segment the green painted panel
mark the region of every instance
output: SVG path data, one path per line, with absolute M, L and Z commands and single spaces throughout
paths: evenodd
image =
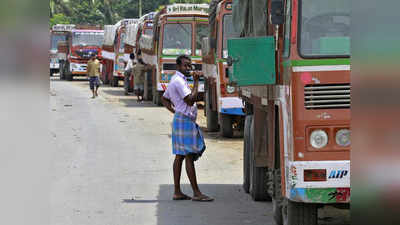
M 240 86 L 247 86 L 258 85 L 275 84 L 276 80 L 275 65 L 275 42 L 273 36 L 266 36 L 268 37 L 246 38 L 228 39 L 228 51 L 229 55 L 233 60 L 233 72 L 229 77 L 230 81 Z
M 292 60 L 288 62 L 287 63 L 285 66 L 313 66 L 332 65 L 350 65 L 350 59 L 348 58 L 338 58 L 334 59 L 316 59 L 298 60 Z
M 313 202 L 333 203 L 335 203 L 337 198 L 330 196 L 330 192 L 331 193 L 336 191 L 336 188 L 324 188 L 322 189 L 306 189 L 306 197 Z

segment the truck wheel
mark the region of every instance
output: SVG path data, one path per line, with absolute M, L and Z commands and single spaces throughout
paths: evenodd
M 272 196 L 273 214 L 273 215 L 276 225 L 283 225 L 283 216 L 282 216 L 284 203 L 281 191 L 281 174 L 280 169 L 276 169 L 274 170 L 270 170 L 268 174 L 268 193 Z
M 317 225 L 318 223 L 317 212 L 317 205 L 315 204 L 305 203 L 295 202 L 288 200 L 284 200 L 288 203 L 283 205 L 282 210 L 283 225 Z
M 111 75 L 110 82 L 111 86 L 114 87 L 118 87 L 119 82 L 118 77 L 112 76 Z
M 255 163 L 254 142 L 254 118 L 253 118 L 251 123 L 250 132 L 250 150 L 249 148 L 250 156 L 250 184 L 249 191 L 251 196 L 254 201 L 270 201 L 271 199 L 268 193 L 267 186 L 268 179 L 267 175 L 268 169 L 267 167 L 256 167 Z
M 50 77 L 52 77 L 54 72 L 54 70 L 50 69 Z
M 222 114 L 220 114 L 221 122 L 221 132 L 223 137 L 231 138 L 233 137 L 233 133 L 232 118 L 230 115 Z
M 206 92 L 206 94 L 205 109 L 207 121 L 207 131 L 212 132 L 214 132 L 218 130 L 218 112 L 216 111 L 212 111 L 210 103 L 211 103 L 211 97 L 208 89 Z
M 64 80 L 65 79 L 64 74 L 64 64 L 62 63 L 60 63 L 60 68 L 59 72 L 60 74 L 60 80 Z
M 244 134 L 244 138 L 243 157 L 243 188 L 246 193 L 249 193 L 250 181 L 250 166 L 249 168 L 250 160 L 249 152 L 250 150 L 250 129 L 251 123 L 253 116 L 251 115 L 247 115 L 245 119 Z

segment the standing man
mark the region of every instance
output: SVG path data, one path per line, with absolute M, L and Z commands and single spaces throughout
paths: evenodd
M 129 95 L 129 82 L 131 78 L 132 74 L 132 70 L 134 65 L 135 54 L 133 53 L 131 53 L 129 57 L 129 59 L 126 66 L 124 70 L 124 85 L 125 95 Z
M 96 54 L 92 52 L 91 57 L 87 64 L 87 70 L 89 78 L 90 89 L 91 89 L 93 95 L 92 98 L 95 98 L 97 95 L 98 97 L 98 89 L 100 85 L 99 77 L 100 73 L 100 61 L 96 58 Z
M 177 67 L 176 74 L 172 77 L 168 87 L 163 96 L 162 101 L 164 105 L 174 116 L 172 127 L 172 146 L 175 159 L 173 164 L 174 184 L 174 193 L 173 200 L 188 200 L 192 199 L 194 201 L 213 201 L 213 199 L 201 193 L 198 186 L 197 181 L 194 162 L 202 155 L 206 148 L 201 131 L 196 123 L 197 113 L 196 101 L 199 99 L 198 92 L 198 84 L 200 73 L 195 72 L 193 73 L 194 85 L 191 91 L 186 78 L 191 76 L 190 72 L 192 68 L 191 59 L 185 55 L 181 55 L 176 59 Z M 186 172 L 190 181 L 193 192 L 193 199 L 183 193 L 182 192 L 180 186 L 180 180 L 182 164 L 185 159 Z
M 147 64 L 146 66 L 142 59 L 143 58 L 138 58 L 138 63 L 133 66 L 134 86 L 134 90 L 137 96 L 137 100 L 138 102 L 142 102 L 143 100 L 144 89 L 145 77 L 146 71 L 150 69 L 152 67 L 148 65 Z

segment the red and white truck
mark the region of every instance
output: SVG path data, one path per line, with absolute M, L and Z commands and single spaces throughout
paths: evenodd
M 62 66 L 63 69 L 60 74 L 60 79 L 73 80 L 74 76 L 87 76 L 87 63 L 90 58 L 91 54 L 101 55 L 101 45 L 103 41 L 104 37 L 104 32 L 100 26 L 96 26 L 76 25 L 75 29 L 71 30 L 67 34 L 66 44 L 67 48 L 66 54 L 66 58 Z

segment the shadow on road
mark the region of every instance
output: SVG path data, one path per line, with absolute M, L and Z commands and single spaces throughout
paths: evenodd
M 189 200 L 185 201 L 175 201 L 171 200 L 173 196 L 174 185 L 159 185 L 159 193 L 156 199 L 124 199 L 122 203 L 131 204 L 140 204 L 157 203 L 157 225 L 204 225 L 208 224 L 212 225 L 223 224 L 235 225 L 252 224 L 256 225 L 267 224 L 272 224 L 272 208 L 269 203 L 263 202 L 254 202 L 249 200 L 245 193 L 243 193 L 241 185 L 233 184 L 200 184 L 201 191 L 206 194 L 215 198 L 215 202 L 194 202 Z M 183 192 L 191 196 L 192 192 L 189 184 L 182 185 Z

